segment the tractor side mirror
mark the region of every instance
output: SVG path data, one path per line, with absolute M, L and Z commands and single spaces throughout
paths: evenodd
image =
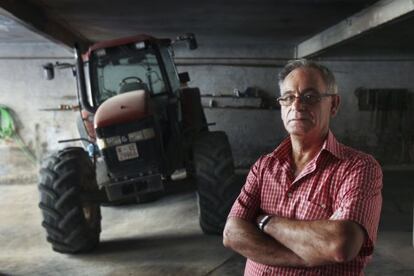
M 47 63 L 43 65 L 44 77 L 46 80 L 50 80 L 54 79 L 55 75 L 55 68 L 60 69 L 64 69 L 71 68 L 74 76 L 76 76 L 76 74 L 75 65 L 70 63 L 64 63 L 56 62 L 55 64 L 51 63 Z
M 180 83 L 186 83 L 190 81 L 190 78 L 188 72 L 184 72 L 177 74 L 179 75 L 179 79 Z
M 48 63 L 44 65 L 43 64 L 43 69 L 44 77 L 46 80 L 50 80 L 54 79 L 54 65 L 52 63 Z
M 189 49 L 193 50 L 198 48 L 198 44 L 194 34 L 192 33 L 187 34 L 188 36 L 188 45 Z
M 198 48 L 198 44 L 194 33 L 185 33 L 184 35 L 178 36 L 176 40 L 178 41 L 187 40 L 189 50 L 193 50 Z

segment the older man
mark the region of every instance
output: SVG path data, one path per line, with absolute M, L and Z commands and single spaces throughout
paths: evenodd
M 382 172 L 380 167 L 373 157 L 340 144 L 329 129 L 330 118 L 337 114 L 340 101 L 334 76 L 329 69 L 317 63 L 305 60 L 296 60 L 287 64 L 278 76 L 281 95 L 278 100 L 281 106 L 281 116 L 285 127 L 289 135 L 272 153 L 262 156 L 251 168 L 245 184 L 230 213 L 225 227 L 223 241 L 225 246 L 234 250 L 247 258 L 245 275 L 361 275 L 373 251 L 379 221 L 381 205 Z

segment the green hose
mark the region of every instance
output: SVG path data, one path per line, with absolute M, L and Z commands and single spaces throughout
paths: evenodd
M 10 113 L 6 107 L 0 106 L 0 139 L 4 139 L 11 138 L 14 136 L 15 130 L 13 119 Z
M 35 164 L 36 164 L 36 158 L 34 154 L 32 153 L 28 147 L 23 141 L 16 131 L 15 124 L 9 108 L 8 108 L 4 106 L 0 105 L 0 140 L 12 139 L 13 140 L 17 143 L 19 147 L 25 154 L 29 159 L 29 160 Z

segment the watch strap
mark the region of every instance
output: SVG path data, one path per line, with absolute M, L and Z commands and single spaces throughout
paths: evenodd
M 270 215 L 265 215 L 260 221 L 259 220 L 258 227 L 261 231 L 265 231 L 264 230 L 265 225 L 269 222 L 272 216 Z

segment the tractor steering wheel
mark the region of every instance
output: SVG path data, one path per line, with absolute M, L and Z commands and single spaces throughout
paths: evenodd
M 134 82 L 143 83 L 143 80 L 141 78 L 134 76 L 131 76 L 127 77 L 121 80 L 121 81 L 119 85 L 120 86 L 124 85 L 124 84 L 128 83 L 128 80 L 134 80 Z

